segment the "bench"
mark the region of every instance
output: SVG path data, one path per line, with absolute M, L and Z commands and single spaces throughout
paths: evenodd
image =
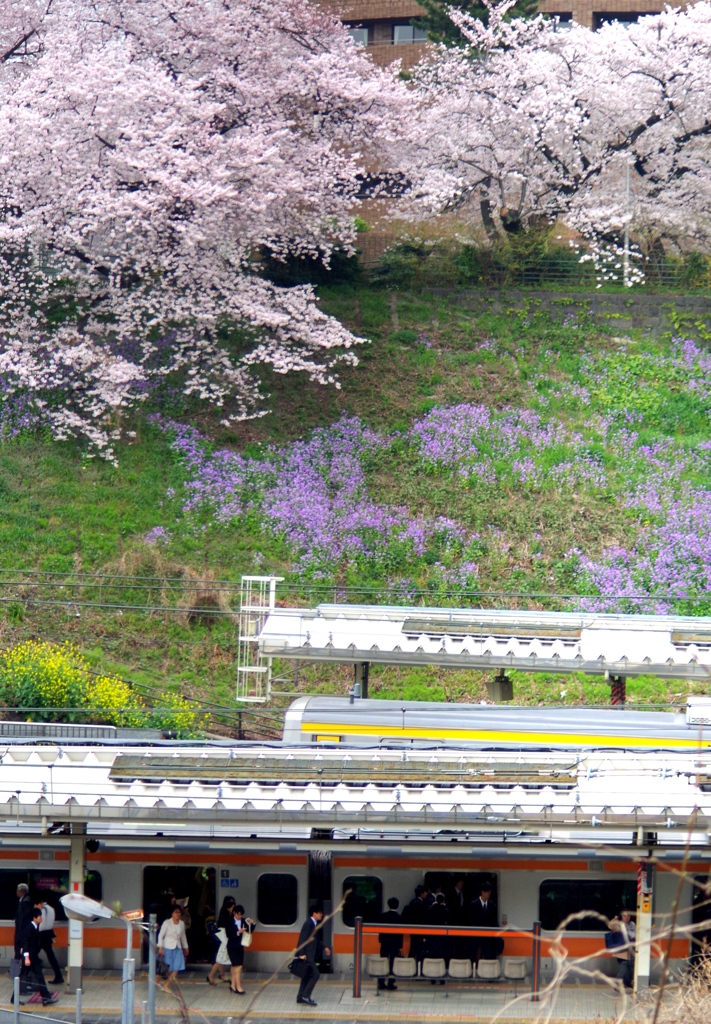
M 394 957 L 392 975 L 390 971 L 390 963 L 388 957 L 370 956 L 367 961 L 367 972 L 370 977 L 382 981 L 388 980 L 425 982 L 468 981 L 497 982 L 501 980 L 513 981 L 516 996 L 519 982 L 525 981 L 528 973 L 527 960 L 518 958 L 507 958 L 502 965 L 500 959 L 490 960 L 480 959 L 476 967 L 470 959 L 450 959 L 448 968 L 444 959 L 424 957 L 419 975 L 416 960 L 410 957 Z

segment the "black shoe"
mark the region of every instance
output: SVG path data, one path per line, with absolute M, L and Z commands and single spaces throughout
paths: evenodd
M 57 976 L 50 981 L 50 984 L 63 985 L 65 982 L 63 977 L 59 976 Z
M 307 997 L 303 997 L 301 998 L 297 997 L 297 1003 L 302 1003 L 313 1007 L 317 1007 L 317 1003 L 313 1000 Z
M 397 985 L 393 983 L 392 983 L 387 986 L 387 991 L 397 991 Z

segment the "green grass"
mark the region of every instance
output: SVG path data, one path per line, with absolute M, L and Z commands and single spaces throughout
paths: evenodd
M 140 599 L 158 611 L 131 611 L 139 593 L 119 584 L 102 589 L 99 601 L 116 605 L 111 610 L 73 609 L 68 601 L 96 597 L 95 590 L 40 589 L 30 580 L 4 590 L 2 642 L 6 646 L 25 636 L 75 640 L 96 667 L 134 681 L 142 688 L 179 689 L 196 700 L 230 704 L 235 689 L 235 617 L 196 621 L 187 614 L 202 578 L 238 581 L 242 572 L 269 571 L 287 573 L 293 557 L 280 539 L 261 533 L 251 520 L 207 532 L 192 528 L 165 497 L 169 488 L 179 489 L 185 477 L 163 434 L 138 417 L 134 442 L 117 448 L 119 467 L 82 457 L 75 444 L 28 436 L 0 447 L 0 568 L 76 574 L 95 572 L 157 578 Z M 450 300 L 350 286 L 321 288 L 322 307 L 371 342 L 359 347 L 360 366 L 341 371 L 342 390 L 325 388 L 298 375 L 263 374 L 273 412 L 226 431 L 213 410 L 205 409 L 190 420 L 219 444 L 257 455 L 266 444 L 287 444 L 347 413 L 384 432 L 401 431 L 434 406 L 471 402 L 493 407 L 534 406 L 541 399 L 564 421 L 585 430 L 588 413 L 554 397 L 556 383 L 579 375 L 583 355 L 598 356 L 608 373 L 597 399 L 599 406 L 623 402 L 644 404 L 651 440 L 665 432 L 691 437 L 707 427 L 694 403 L 669 380 L 655 380 L 621 371 L 615 321 L 606 329 L 583 315 L 578 328 L 566 327 L 530 302 L 528 309 L 474 315 Z M 506 551 L 484 543 L 477 554 L 483 587 L 530 593 L 567 588 L 565 553 L 576 545 L 594 557 L 607 546 L 627 540 L 634 525 L 615 492 L 567 494 L 509 486 L 458 488 L 450 477 L 421 472 L 396 444 L 370 467 L 370 491 L 381 503 L 400 504 L 426 516 L 444 514 L 478 532 L 495 526 L 507 534 Z M 479 700 L 485 696 L 485 676 L 475 673 L 373 668 L 371 694 L 402 699 Z M 602 682 L 581 678 L 515 675 L 517 703 L 605 703 L 610 692 Z M 681 701 L 687 687 L 644 678 L 627 682 L 630 698 L 641 705 Z M 346 692 L 352 681 L 347 669 L 301 667 L 299 688 L 321 692 Z M 155 526 L 170 528 L 175 536 L 164 551 L 145 546 L 143 536 Z M 66 604 L 48 608 L 34 603 L 49 595 Z M 480 351 L 482 341 L 495 337 L 498 352 Z M 236 611 L 236 592 L 227 596 L 224 610 Z M 414 342 L 422 332 L 432 342 L 429 348 Z M 544 371 L 546 378 L 534 393 L 531 383 Z M 635 342 L 641 354 L 650 343 L 639 336 Z M 543 535 L 541 544 L 531 541 L 534 531 Z

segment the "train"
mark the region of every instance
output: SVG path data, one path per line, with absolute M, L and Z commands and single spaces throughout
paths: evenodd
M 257 922 L 252 945 L 245 953 L 245 971 L 271 972 L 285 966 L 313 898 L 336 912 L 325 928 L 333 972 L 345 975 L 353 969 L 355 917 L 374 923 L 394 895 L 404 907 L 419 883 L 453 896 L 456 879 L 463 878 L 465 902 L 474 899 L 484 878 L 492 886 L 501 927 L 515 932 L 541 922 L 543 980 L 553 969 L 551 945 L 558 926 L 571 913 L 591 910 L 608 917 L 637 905 L 640 860 L 653 852 L 657 866 L 652 898 L 655 927 L 665 922 L 676 897 L 685 837 L 672 832 L 640 837 L 631 828 L 601 837 L 572 830 L 490 825 L 478 834 L 476 824 L 448 829 L 431 820 L 398 832 L 396 819 L 385 812 L 366 826 L 321 829 L 318 817 L 252 826 L 248 820 L 221 821 L 218 810 L 211 824 L 183 821 L 87 821 L 85 892 L 94 898 L 148 915 L 164 913 L 170 892 L 187 903 L 189 943 L 193 964 L 210 963 L 213 950 L 209 928 L 225 896 L 234 896 Z M 365 748 L 409 751 L 445 749 L 544 751 L 569 751 L 574 765 L 582 749 L 651 753 L 690 754 L 698 776 L 697 751 L 711 749 L 711 701 L 693 697 L 684 712 L 665 713 L 603 708 L 527 708 L 464 704 L 454 705 L 306 696 L 297 698 L 286 711 L 282 741 L 263 745 L 264 753 L 281 747 L 281 758 L 310 749 L 363 757 Z M 0 957 L 11 960 L 17 884 L 24 882 L 57 906 L 56 945 L 60 962 L 66 962 L 67 924 L 57 900 L 68 889 L 71 834 L 47 821 L 40 830 L 8 819 L 0 846 Z M 173 745 L 160 737 L 144 741 L 144 758 L 134 756 L 136 739 L 78 734 L 74 739 L 63 725 L 61 736 L 7 736 L 5 741 L 20 765 L 24 756 L 39 757 L 29 743 L 79 744 L 117 765 L 122 750 L 140 766 L 133 771 L 138 783 L 159 784 L 166 752 L 185 750 L 184 776 L 225 741 Z M 693 949 L 683 927 L 706 921 L 704 888 L 711 876 L 711 844 L 699 833 L 684 867 L 700 884 L 687 886 L 677 917 L 677 936 L 671 941 L 670 964 L 683 966 Z M 85 966 L 98 969 L 121 968 L 126 934 L 120 921 L 87 925 L 84 935 Z M 615 968 L 605 948 L 603 922 L 588 916 L 567 930 L 563 942 L 571 957 L 589 957 L 588 965 L 610 973 Z M 530 957 L 530 941 L 505 936 L 503 957 Z M 377 935 L 365 934 L 364 953 L 377 953 Z M 158 768 L 149 772 L 150 748 L 161 747 Z M 147 946 L 135 935 L 136 958 L 145 959 Z M 240 758 L 240 743 L 219 756 Z M 113 767 L 115 785 L 132 785 Z M 667 944 L 655 946 L 656 971 Z M 220 778 L 207 774 L 205 785 L 221 786 Z
M 295 832 L 214 840 L 207 829 L 203 838 L 185 840 L 162 837 L 103 837 L 88 843 L 85 892 L 110 905 L 118 899 L 123 908 L 159 913 L 169 892 L 187 901 L 189 942 L 192 964 L 209 963 L 213 951 L 209 926 L 226 895 L 233 895 L 257 922 L 252 945 L 245 955 L 245 971 L 269 972 L 285 966 L 313 898 L 322 899 L 327 910 L 338 906 L 347 891 L 346 903 L 326 925 L 326 940 L 332 951 L 331 970 L 343 976 L 353 969 L 355 915 L 374 923 L 393 895 L 405 906 L 420 883 L 453 895 L 456 880 L 463 877 L 465 901 L 474 899 L 484 878 L 492 887 L 502 928 L 530 929 L 534 921 L 541 921 L 543 980 L 553 969 L 550 946 L 559 923 L 571 912 L 593 910 L 610 917 L 637 902 L 638 864 L 629 845 L 594 851 L 579 840 L 528 841 L 515 835 L 461 838 L 443 835 L 384 842 L 374 830 L 370 836 L 317 838 L 307 828 L 300 837 Z M 58 907 L 56 950 L 61 964 L 66 962 L 67 926 L 57 899 L 68 887 L 69 843 L 60 836 L 44 840 L 3 842 L 0 875 L 0 953 L 7 964 L 12 956 L 16 885 L 23 881 Z M 119 969 L 125 954 L 125 930 L 121 922 L 106 921 L 84 927 L 84 960 L 86 968 Z M 565 933 L 564 944 L 570 957 L 592 957 L 591 964 L 609 973 L 614 967 L 605 951 L 603 923 L 587 918 Z M 673 872 L 684 852 L 659 848 L 659 867 L 654 887 L 655 923 L 663 922 L 676 896 L 679 880 Z M 671 966 L 684 964 L 692 950 L 682 928 L 708 913 L 688 886 L 677 917 L 678 937 L 672 940 Z M 702 884 L 709 882 L 710 852 L 704 848 L 693 850 L 686 869 Z M 530 943 L 523 937 L 504 938 L 503 957 L 530 957 Z M 364 935 L 364 953 L 377 953 L 377 935 Z M 135 958 L 145 961 L 147 949 L 135 933 Z M 665 951 L 664 941 L 654 950 L 657 957 Z
M 572 750 L 609 748 L 640 751 L 663 750 L 688 751 L 711 748 L 711 699 L 703 697 L 690 697 L 685 712 L 638 711 L 623 708 L 565 707 L 540 708 L 476 704 L 453 704 L 365 699 L 350 700 L 337 697 L 305 696 L 295 699 L 285 714 L 283 741 L 290 745 L 335 744 L 343 746 L 362 746 L 415 748 L 444 747 L 487 749 L 561 749 Z

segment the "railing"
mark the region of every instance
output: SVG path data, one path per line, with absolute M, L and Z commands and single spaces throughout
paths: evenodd
M 541 924 L 536 920 L 531 930 L 517 929 L 486 929 L 462 926 L 409 926 L 403 922 L 396 924 L 363 924 L 363 918 L 358 916 L 354 923 L 354 951 L 353 998 L 361 998 L 363 934 L 378 934 L 435 936 L 457 938 L 480 937 L 515 938 L 529 939 L 531 943 L 532 970 L 531 975 L 531 1001 L 539 1002 L 540 977 Z

